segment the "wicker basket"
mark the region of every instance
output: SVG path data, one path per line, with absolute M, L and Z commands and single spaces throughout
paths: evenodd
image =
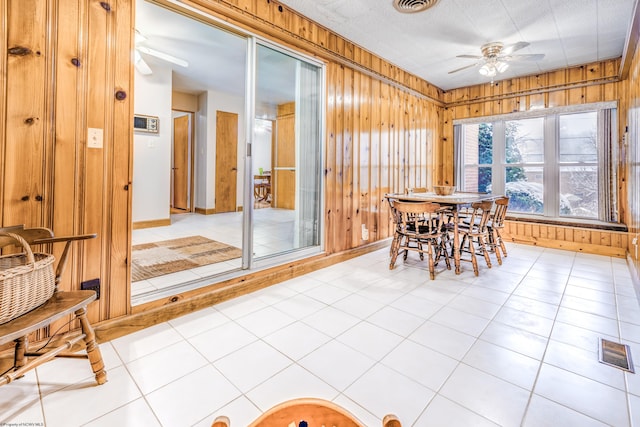
M 0 233 L 2 235 L 11 237 L 25 249 L 23 253 L 0 256 L 0 324 L 5 323 L 45 303 L 53 294 L 55 290 L 54 255 L 42 253 L 33 253 L 29 245 L 21 236 L 11 233 Z

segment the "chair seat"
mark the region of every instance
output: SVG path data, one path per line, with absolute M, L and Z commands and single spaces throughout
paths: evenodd
M 91 302 L 96 299 L 96 292 L 87 290 L 85 291 L 61 292 L 56 292 L 49 300 L 37 308 L 14 319 L 9 322 L 0 325 L 0 345 L 9 342 L 26 335 L 31 332 L 46 326 L 55 321 L 65 316 L 74 312 L 81 307 L 85 307 Z

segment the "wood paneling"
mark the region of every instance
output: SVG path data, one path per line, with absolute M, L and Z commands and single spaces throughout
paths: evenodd
M 272 187 L 273 206 L 276 208 L 289 209 L 295 209 L 296 175 L 296 166 L 295 115 L 295 103 L 287 103 L 277 107 L 277 115 L 275 123 L 276 127 L 275 137 L 273 141 L 274 146 L 272 152 L 274 153 L 272 174 L 273 178 Z
M 622 163 L 620 173 L 624 183 L 619 186 L 627 190 L 622 200 L 625 221 L 629 229 L 628 238 L 630 242 L 629 247 L 628 260 L 635 274 L 636 289 L 640 290 L 640 168 L 640 44 L 638 44 L 638 27 L 640 23 L 640 8 L 636 7 L 634 12 L 632 36 L 634 40 L 630 41 L 628 46 L 633 46 L 633 50 L 628 52 L 621 71 L 628 75 L 628 79 L 621 84 L 619 89 L 621 102 L 620 124 L 621 132 L 627 132 L 625 142 L 622 146 L 621 159 Z
M 337 64 L 327 64 L 328 91 L 325 188 L 326 248 L 331 253 L 356 247 L 366 242 L 362 238 L 362 225 L 369 231 L 369 242 L 389 237 L 389 211 L 383 196 L 386 192 L 401 191 L 406 187 L 431 187 L 432 170 L 435 166 L 434 153 L 435 136 L 439 135 L 438 112 L 442 109 L 428 100 L 357 71 Z
M 573 251 L 624 258 L 626 254 L 628 245 L 628 233 L 605 230 L 600 230 L 553 225 L 534 223 L 529 223 L 506 221 L 502 237 L 513 242 Z
M 132 28 L 133 5 L 131 0 L 104 2 L 92 0 L 1 1 L 3 41 L 0 47 L 4 91 L 0 92 L 0 104 L 4 106 L 0 128 L 2 160 L 0 199 L 2 206 L 2 225 L 23 224 L 30 227 L 48 226 L 58 235 L 91 232 L 98 232 L 98 238 L 75 246 L 61 286 L 63 290 L 79 290 L 81 281 L 96 278 L 102 279 L 101 300 L 89 305 L 89 318 L 94 321 L 125 314 L 130 310 L 127 261 L 130 242 L 130 205 L 131 99 L 130 94 L 132 75 L 130 55 L 132 40 L 131 31 L 121 31 Z M 87 128 L 102 129 L 104 137 L 102 148 L 88 148 L 87 143 Z M 56 245 L 53 250 L 58 256 L 61 249 Z

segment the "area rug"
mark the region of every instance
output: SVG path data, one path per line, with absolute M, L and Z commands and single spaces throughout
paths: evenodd
M 219 262 L 241 257 L 241 249 L 200 236 L 191 236 L 170 240 L 136 245 L 132 247 L 132 281 L 134 282 Z

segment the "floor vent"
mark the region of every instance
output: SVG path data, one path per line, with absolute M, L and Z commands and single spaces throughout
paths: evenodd
M 633 373 L 634 373 L 634 367 L 631 358 L 631 354 L 629 346 L 624 344 L 616 343 L 615 342 L 600 338 L 599 355 L 599 362 Z

